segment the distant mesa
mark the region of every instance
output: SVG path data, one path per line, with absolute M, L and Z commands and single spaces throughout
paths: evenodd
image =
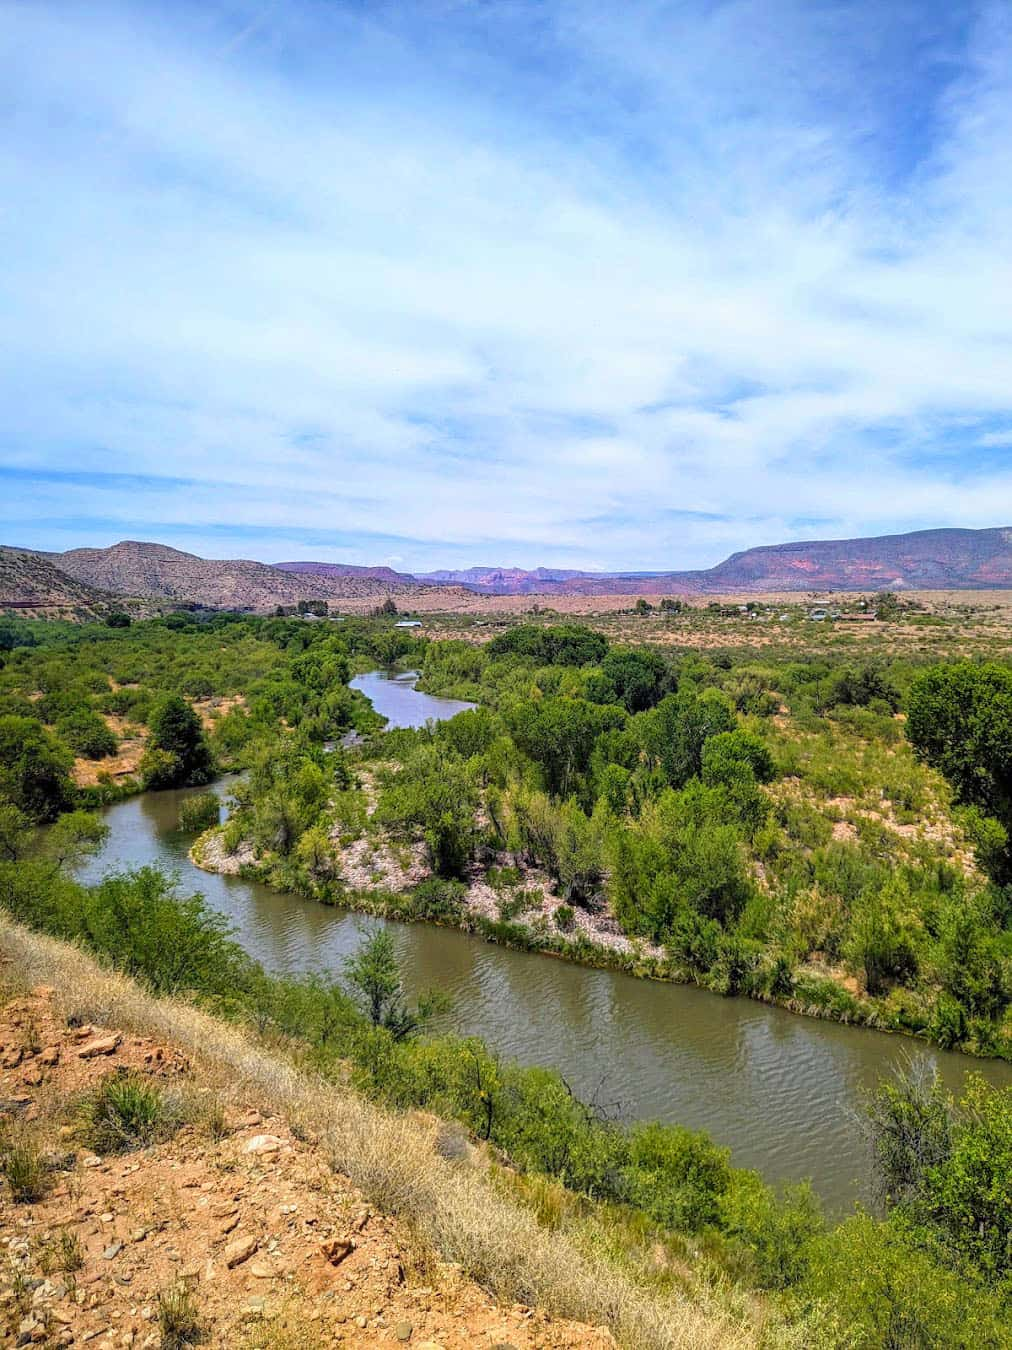
M 399 573 L 387 566 L 365 566 L 322 562 L 307 561 L 303 562 L 282 562 L 273 565 L 276 569 L 290 573 L 304 576 L 308 575 L 326 577 L 358 577 L 382 581 L 391 586 L 418 584 L 419 579 L 411 575 Z
M 478 568 L 420 574 L 417 580 L 462 585 L 475 592 L 490 594 L 663 594 L 884 589 L 983 589 L 1012 587 L 1012 532 L 1009 528 L 971 529 L 945 528 L 885 536 L 834 541 L 812 541 L 756 547 L 733 555 L 713 568 L 693 571 L 600 573 L 546 569 Z

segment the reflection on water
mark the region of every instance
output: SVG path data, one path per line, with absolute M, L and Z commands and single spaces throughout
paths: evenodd
M 575 1091 L 632 1118 L 657 1118 L 707 1130 L 730 1149 L 736 1164 L 759 1168 L 770 1181 L 790 1181 L 809 1176 L 831 1210 L 846 1208 L 861 1194 L 868 1163 L 857 1116 L 861 1095 L 909 1052 L 931 1054 L 948 1086 L 958 1089 L 968 1069 L 977 1069 L 993 1082 L 1012 1082 L 1012 1067 L 928 1050 L 904 1038 L 802 1018 L 744 999 L 724 999 L 693 988 L 660 984 L 605 971 L 593 971 L 547 957 L 501 949 L 466 934 L 433 926 L 390 924 L 410 993 L 438 986 L 453 998 L 446 1027 L 482 1036 L 499 1051 L 527 1063 L 558 1067 Z M 186 891 L 202 891 L 210 905 L 233 920 L 244 946 L 271 971 L 338 971 L 363 930 L 380 922 L 290 896 L 280 896 L 255 883 L 200 872 L 187 859 L 189 838 L 176 833 L 179 805 L 187 792 L 158 792 L 131 799 L 108 809 L 109 842 L 83 873 L 91 881 L 111 869 L 154 863 L 176 869 Z M 366 675 L 369 696 L 388 716 L 394 697 L 399 726 L 415 709 L 415 722 L 446 712 L 446 702 L 416 693 L 409 682 Z M 227 797 L 226 780 L 215 789 Z
M 419 692 L 415 687 L 420 674 L 417 670 L 394 675 L 379 670 L 353 678 L 350 682 L 351 687 L 365 694 L 376 711 L 388 719 L 388 728 L 418 727 L 430 720 L 437 721 L 446 720 L 477 705 L 466 701 L 442 698 Z

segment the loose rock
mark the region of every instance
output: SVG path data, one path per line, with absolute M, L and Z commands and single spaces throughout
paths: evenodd
M 102 1055 L 109 1055 L 115 1052 L 121 1042 L 122 1038 L 118 1032 L 99 1037 L 85 1043 L 78 1051 L 78 1057 L 83 1058 L 90 1058 Z
M 260 1242 L 255 1236 L 245 1236 L 235 1240 L 226 1247 L 224 1257 L 227 1267 L 231 1269 L 249 1259 L 257 1251 Z

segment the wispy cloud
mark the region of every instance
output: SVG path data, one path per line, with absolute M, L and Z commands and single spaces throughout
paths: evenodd
M 732 0 L 728 3 L 579 0 L 354 5 L 352 4 L 0 5 L 0 51 L 7 89 L 0 120 L 0 342 L 6 537 L 53 548 L 141 534 L 201 550 L 364 559 L 395 550 L 405 567 L 492 561 L 651 568 L 713 562 L 732 548 L 814 533 L 825 535 L 1012 520 L 1012 307 L 1012 178 L 1012 22 L 1007 5 Z

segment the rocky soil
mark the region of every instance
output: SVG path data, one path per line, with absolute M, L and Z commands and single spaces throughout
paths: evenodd
M 234 1097 L 225 1108 L 209 1100 L 197 1067 L 170 1046 L 94 1024 L 71 1026 L 57 1012 L 53 989 L 38 986 L 29 997 L 8 1000 L 0 1013 L 0 1140 L 29 1133 L 48 1154 L 49 1192 L 35 1203 L 13 1203 L 5 1185 L 0 1218 L 0 1343 L 21 1346 L 163 1347 L 172 1344 L 162 1324 L 164 1301 L 188 1290 L 206 1345 L 285 1350 L 329 1345 L 408 1346 L 423 1350 L 589 1347 L 593 1350 L 615 1345 L 608 1332 L 562 1321 L 521 1305 L 498 1307 L 476 1286 L 420 1249 L 400 1224 L 370 1208 L 350 1183 L 327 1166 L 314 1140 L 259 1103 Z M 168 1140 L 146 1148 L 100 1157 L 81 1145 L 75 1124 L 75 1102 L 105 1076 L 129 1070 L 152 1078 L 167 1094 L 203 1103 Z

